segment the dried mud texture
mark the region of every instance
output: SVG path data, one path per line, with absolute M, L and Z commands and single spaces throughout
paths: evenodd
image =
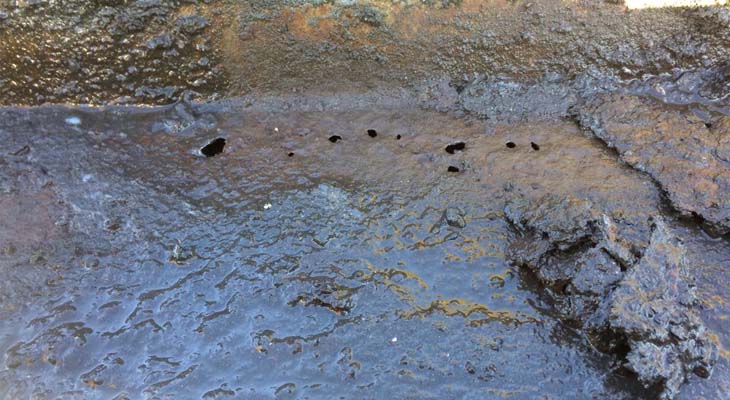
M 730 184 L 730 132 L 727 117 L 721 117 L 716 125 L 706 122 L 682 108 L 662 105 L 651 99 L 619 94 L 609 94 L 593 97 L 577 111 L 579 121 L 609 146 L 616 149 L 623 161 L 635 168 L 648 174 L 661 185 L 672 205 L 686 217 L 701 216 L 711 228 L 721 232 L 730 231 L 730 200 L 727 196 Z
M 677 395 L 689 371 L 705 378 L 709 376 L 711 367 L 717 359 L 717 349 L 712 342 L 696 310 L 698 304 L 694 281 L 689 273 L 684 246 L 668 229 L 661 219 L 657 217 L 651 243 L 638 264 L 631 268 L 619 286 L 611 295 L 610 325 L 613 331 L 626 336 L 631 349 L 627 356 L 628 364 L 646 386 L 661 384 L 664 388 L 661 398 L 672 399 Z

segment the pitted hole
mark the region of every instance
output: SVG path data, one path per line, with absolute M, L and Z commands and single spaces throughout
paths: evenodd
M 710 374 L 709 370 L 703 366 L 698 366 L 693 369 L 694 374 L 700 377 L 705 379 L 709 378 Z
M 288 155 L 288 157 L 292 157 L 296 154 L 294 152 L 290 152 L 286 155 Z
M 553 290 L 557 293 L 558 293 L 562 295 L 567 295 L 568 293 L 568 289 L 570 282 L 569 280 L 564 281 L 560 280 L 562 281 L 555 282 Z
M 708 129 L 712 128 L 712 123 L 708 122 L 705 122 L 704 124 Z
M 506 143 L 506 147 L 511 149 L 516 147 L 516 144 L 515 143 L 510 141 Z
M 401 140 L 402 137 L 399 133 L 396 137 L 396 140 Z
M 226 138 L 216 138 L 200 149 L 200 151 L 204 156 L 209 157 L 213 157 L 223 152 L 224 148 L 226 144 Z
M 335 143 L 343 139 L 342 138 L 342 137 L 338 135 L 333 135 L 328 138 L 328 139 L 330 142 Z
M 373 138 L 377 137 L 377 131 L 373 129 L 368 129 L 367 131 L 368 137 L 369 135 L 372 139 Z
M 540 150 L 540 146 L 534 142 L 531 142 L 531 146 L 533 150 L 538 151 Z
M 463 142 L 455 142 L 457 143 L 453 143 L 446 146 L 445 151 L 450 154 L 454 154 L 457 151 L 463 151 L 467 145 Z
M 449 166 L 448 168 L 448 172 L 451 172 L 456 173 L 460 172 L 460 169 L 458 167 L 454 166 Z

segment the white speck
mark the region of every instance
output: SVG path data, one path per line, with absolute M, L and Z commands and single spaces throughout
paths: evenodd
M 278 133 L 279 131 L 278 127 L 275 127 L 274 130 L 274 132 Z
M 271 208 L 272 206 L 272 204 L 268 203 L 267 202 L 264 206 L 264 209 L 267 210 Z
M 398 337 L 394 337 L 390 340 L 392 344 L 393 343 L 396 343 L 398 339 L 396 338 Z
M 93 178 L 92 175 L 88 174 L 86 174 L 82 176 L 82 181 L 86 183 L 87 182 L 88 182 Z
M 81 123 L 80 117 L 72 116 L 65 119 L 65 123 L 69 125 L 76 126 L 80 125 Z

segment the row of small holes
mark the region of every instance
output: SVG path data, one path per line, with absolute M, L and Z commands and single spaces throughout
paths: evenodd
M 226 142 L 226 138 L 216 138 L 201 149 L 201 153 L 207 157 L 212 157 L 223 152 Z M 467 145 L 463 142 L 457 142 L 446 146 L 445 151 L 450 154 L 453 154 L 457 151 L 464 151 Z M 343 139 L 338 135 L 333 135 L 328 138 L 330 142 L 335 143 Z M 377 131 L 373 129 L 367 129 L 367 135 L 373 138 L 377 137 Z M 511 149 L 517 147 L 514 142 L 510 141 L 506 143 L 506 147 Z M 530 143 L 532 149 L 536 151 L 540 150 L 540 146 L 534 142 Z M 447 169 L 451 172 L 459 172 L 459 168 L 452 166 Z M 401 136 L 399 133 L 396 137 L 397 141 L 401 139 Z M 294 156 L 294 152 L 289 152 L 288 155 L 290 157 Z

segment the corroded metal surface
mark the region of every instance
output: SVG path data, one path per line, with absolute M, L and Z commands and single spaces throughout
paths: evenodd
M 0 6 L 0 104 L 0 167 L 0 398 L 147 398 L 608 398 L 726 399 L 730 390 L 728 192 L 728 10 L 722 7 L 631 11 L 620 2 L 392 1 L 37 1 L 4 2 Z
M 580 74 L 635 77 L 682 68 L 711 67 L 727 61 L 728 15 L 725 8 L 691 9 L 628 10 L 624 5 L 596 0 L 523 2 L 470 0 L 426 2 L 420 1 L 232 1 L 228 0 L 194 1 L 145 0 L 116 2 L 68 0 L 38 1 L 0 5 L 0 104 L 87 103 L 169 103 L 183 96 L 205 98 L 266 92 L 284 93 L 371 88 L 376 85 L 408 86 L 437 75 L 460 79 L 466 74 L 482 74 L 535 79 L 551 74 L 572 78 Z

